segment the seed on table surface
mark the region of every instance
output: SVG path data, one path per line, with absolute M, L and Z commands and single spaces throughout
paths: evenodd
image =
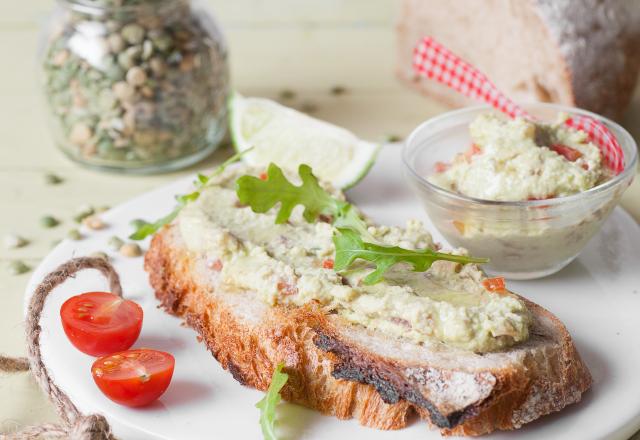
M 136 243 L 125 243 L 120 249 L 121 256 L 122 255 L 128 257 L 137 257 L 142 255 L 142 250 L 138 244 Z
M 23 262 L 19 260 L 15 260 L 10 262 L 8 266 L 9 272 L 13 275 L 18 275 L 23 274 L 30 271 L 31 270 L 30 266 L 27 265 Z
M 87 204 L 79 206 L 75 211 L 75 214 L 73 218 L 76 223 L 81 223 L 85 218 L 90 216 L 94 214 L 95 213 L 95 209 L 91 206 Z
M 317 105 L 313 103 L 309 102 L 308 102 L 301 104 L 301 111 L 308 114 L 315 113 L 318 109 Z
M 296 93 L 292 90 L 288 89 L 285 89 L 281 91 L 279 95 L 280 99 L 285 100 L 291 100 L 295 98 L 296 97 Z
M 150 59 L 149 64 L 150 68 L 154 75 L 154 76 L 159 77 L 163 75 L 166 71 L 166 65 L 162 58 L 158 57 L 154 57 Z
M 88 125 L 81 122 L 77 122 L 79 123 L 74 124 L 71 130 L 69 137 L 69 141 L 74 144 L 80 146 L 84 144 L 92 137 L 93 133 L 91 129 Z
M 109 257 L 106 253 L 101 251 L 97 251 L 90 254 L 89 256 L 93 258 L 98 258 L 102 259 L 106 261 L 109 261 Z
M 123 39 L 130 44 L 138 44 L 142 42 L 145 35 L 145 31 L 143 27 L 135 23 L 131 23 L 124 26 L 121 30 L 121 34 Z
M 130 85 L 135 87 L 144 84 L 147 78 L 146 72 L 142 68 L 138 66 L 134 66 L 127 71 L 126 78 L 127 81 Z
M 77 241 L 82 239 L 83 237 L 79 230 L 77 229 L 72 229 L 67 232 L 67 238 L 69 238 L 71 240 Z
M 61 222 L 52 216 L 46 215 L 48 216 L 43 216 L 40 220 L 40 225 L 45 228 L 52 228 L 56 226 Z
M 18 235 L 14 234 L 6 234 L 3 239 L 4 247 L 7 249 L 14 249 L 19 248 L 25 246 L 29 243 L 26 239 Z
M 82 220 L 83 225 L 93 230 L 98 230 L 102 229 L 106 227 L 106 225 L 100 217 L 96 215 L 89 215 Z
M 402 141 L 402 137 L 398 135 L 392 134 L 388 135 L 387 135 L 385 140 L 387 143 L 391 143 L 398 142 Z
M 338 85 L 336 85 L 330 89 L 330 93 L 335 96 L 337 96 L 345 94 L 347 91 L 345 87 Z
M 44 177 L 45 183 L 49 185 L 55 185 L 59 184 L 63 182 L 63 179 L 55 174 L 51 173 L 48 173 L 44 175 Z
M 118 237 L 117 236 L 113 236 L 109 238 L 108 242 L 108 246 L 115 251 L 119 251 L 122 247 L 124 245 L 124 241 Z

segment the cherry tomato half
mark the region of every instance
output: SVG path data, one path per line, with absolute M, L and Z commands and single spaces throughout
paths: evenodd
M 169 386 L 174 371 L 175 359 L 170 353 L 149 349 L 134 349 L 124 351 L 100 358 L 93 363 L 91 371 L 95 382 L 101 391 L 110 399 L 119 404 L 132 407 L 144 406 L 152 402 L 161 396 Z
M 132 301 L 124 299 L 114 294 L 106 292 L 89 292 L 69 298 L 61 307 L 60 313 L 64 330 L 71 343 L 82 352 L 94 356 L 101 356 L 128 349 L 134 344 L 140 334 L 143 318 L 143 310 L 139 305 Z

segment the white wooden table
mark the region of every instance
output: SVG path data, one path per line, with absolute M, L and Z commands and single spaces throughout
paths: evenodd
M 394 46 L 393 27 L 395 2 L 391 0 L 319 0 L 302 2 L 298 0 L 208 0 L 228 37 L 234 86 L 245 94 L 276 98 L 283 89 L 296 91 L 296 98 L 289 102 L 295 106 L 314 105 L 317 109 L 316 116 L 345 126 L 364 138 L 380 141 L 391 135 L 404 137 L 422 120 L 444 110 L 440 105 L 421 98 L 398 84 L 394 77 Z M 23 293 L 29 274 L 13 276 L 5 268 L 11 260 L 20 259 L 34 266 L 49 250 L 52 242 L 74 226 L 70 219 L 77 207 L 84 204 L 112 206 L 182 175 L 211 166 L 228 152 L 223 151 L 191 169 L 166 175 L 138 177 L 96 173 L 79 167 L 66 160 L 54 147 L 46 125 L 45 112 L 38 93 L 35 57 L 39 28 L 53 5 L 53 0 L 25 0 L 18 2 L 0 1 L 0 52 L 3 61 L 0 73 L 0 236 L 10 232 L 20 233 L 32 241 L 30 245 L 17 250 L 0 249 L 0 353 L 24 355 L 22 303 Z M 0 433 L 14 430 L 19 426 L 57 420 L 54 410 L 27 374 L 0 377 Z M 623 206 L 640 221 L 640 185 L 637 180 L 624 197 Z M 640 140 L 640 96 L 637 92 L 632 110 L 623 123 Z M 42 229 L 37 222 L 47 213 L 65 220 L 59 227 L 48 230 Z M 43 175 L 52 171 L 66 179 L 61 185 L 47 186 Z M 335 97 L 328 91 L 336 85 L 345 87 L 347 92 Z

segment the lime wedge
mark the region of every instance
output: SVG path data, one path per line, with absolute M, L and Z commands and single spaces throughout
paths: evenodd
M 361 140 L 345 129 L 311 117 L 267 99 L 259 98 L 246 98 L 236 93 L 232 97 L 230 103 L 230 129 L 235 149 L 241 152 L 253 146 L 255 148 L 243 156 L 243 160 L 250 165 L 267 167 L 270 161 L 284 168 L 296 169 L 302 163 L 308 164 L 318 178 L 330 182 L 337 188 L 347 188 L 355 184 L 364 177 L 373 164 L 380 146 Z

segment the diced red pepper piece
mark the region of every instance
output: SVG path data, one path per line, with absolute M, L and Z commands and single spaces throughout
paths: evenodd
M 287 296 L 294 295 L 298 293 L 298 291 L 297 287 L 286 282 L 281 280 L 277 284 L 277 288 L 283 295 Z
M 505 281 L 504 277 L 495 277 L 493 278 L 488 278 L 482 281 L 482 284 L 485 289 L 490 292 L 501 293 L 506 293 Z
M 470 147 L 464 154 L 465 160 L 470 161 L 472 156 L 476 155 L 481 153 L 482 151 L 478 145 L 474 143 L 470 146 Z
M 222 270 L 223 266 L 223 264 L 221 260 L 219 259 L 217 259 L 211 262 L 210 261 L 209 267 L 213 270 L 219 272 Z
M 434 168 L 436 173 L 440 173 L 444 172 L 448 169 L 449 169 L 451 165 L 444 162 L 441 162 L 439 161 L 434 164 Z
M 562 156 L 569 161 L 574 162 L 583 156 L 581 152 L 571 147 L 561 144 L 552 144 L 549 148 L 553 151 Z
M 259 178 L 264 181 L 266 181 L 268 177 L 267 173 L 266 172 L 262 172 L 261 174 L 260 172 Z
M 333 269 L 334 267 L 334 260 L 332 259 L 324 259 L 322 263 L 322 267 L 326 269 Z

